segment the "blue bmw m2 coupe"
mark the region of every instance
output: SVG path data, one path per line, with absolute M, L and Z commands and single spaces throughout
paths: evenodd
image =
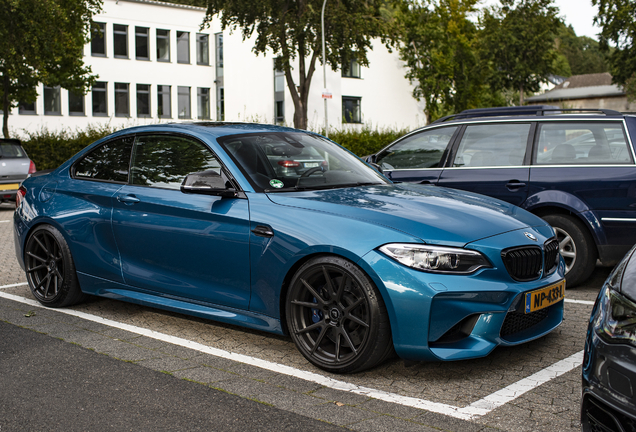
M 81 301 L 88 295 L 108 297 L 281 334 L 288 334 L 309 362 L 327 371 L 346 374 L 374 367 L 394 353 L 407 360 L 461 360 L 485 356 L 499 345 L 514 345 L 536 339 L 554 330 L 563 321 L 564 267 L 553 229 L 543 220 L 511 204 L 476 194 L 433 186 L 393 183 L 344 148 L 318 134 L 270 125 L 216 123 L 145 125 L 120 131 L 90 145 L 54 171 L 25 180 L 19 190 L 14 220 L 16 253 L 35 298 L 47 307 L 66 307 Z

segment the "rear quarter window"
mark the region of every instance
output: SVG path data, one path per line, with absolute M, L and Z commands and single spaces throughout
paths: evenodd
M 633 164 L 633 160 L 625 132 L 622 123 L 591 122 L 583 123 L 570 123 L 556 122 L 539 124 L 537 147 L 533 162 L 537 165 L 582 165 Z
M 130 158 L 134 137 L 126 137 L 110 141 L 92 150 L 78 161 L 74 165 L 72 170 L 74 179 L 82 179 L 95 180 L 120 183 L 128 183 Z

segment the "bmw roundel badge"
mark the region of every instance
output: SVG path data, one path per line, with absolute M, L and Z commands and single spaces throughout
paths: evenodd
M 524 235 L 529 239 L 533 241 L 537 241 L 537 237 L 532 234 L 528 232 L 524 232 Z

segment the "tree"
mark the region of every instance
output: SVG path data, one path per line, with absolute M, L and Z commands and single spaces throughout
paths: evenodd
M 406 75 L 415 85 L 413 93 L 414 97 L 425 100 L 427 123 L 446 114 L 480 106 L 485 95 L 484 76 L 485 70 L 478 57 L 478 30 L 474 23 L 467 18 L 469 14 L 476 12 L 475 4 L 480 0 L 412 0 L 401 5 L 396 14 L 400 38 L 400 57 L 406 64 L 408 71 Z
M 50 86 L 61 86 L 77 92 L 85 93 L 87 89 L 94 81 L 90 68 L 83 65 L 83 49 L 89 38 L 92 15 L 101 11 L 101 0 L 0 0 L 0 95 L 2 99 L 3 119 L 3 133 L 5 138 L 9 138 L 8 121 L 10 109 L 16 106 L 18 102 L 33 102 L 37 98 L 36 87 L 40 82 Z
M 492 87 L 519 91 L 520 96 L 519 105 L 523 105 L 525 91 L 537 92 L 548 75 L 555 73 L 557 53 L 554 46 L 555 36 L 561 22 L 557 16 L 558 10 L 553 4 L 553 0 L 500 0 L 501 6 L 486 9 L 481 19 L 483 48 L 493 67 L 493 72 L 489 80 Z
M 604 55 L 601 51 L 598 42 L 591 38 L 584 36 L 577 36 L 572 26 L 561 25 L 558 31 L 557 40 L 557 51 L 566 58 L 572 75 L 588 74 L 606 72 L 609 70 Z
M 592 4 L 599 7 L 598 14 L 594 19 L 595 23 L 601 27 L 600 42 L 601 49 L 609 53 L 608 61 L 614 82 L 625 87 L 628 97 L 633 101 L 636 97 L 636 47 L 635 43 L 636 31 L 636 3 L 632 0 L 592 0 Z
M 208 23 L 219 13 L 223 30 L 241 28 L 243 41 L 256 33 L 256 39 L 253 51 L 257 54 L 265 54 L 269 51 L 276 57 L 276 68 L 284 71 L 287 85 L 295 106 L 294 127 L 306 130 L 309 91 L 311 83 L 321 52 L 321 18 L 322 0 L 208 0 L 208 7 L 204 25 Z M 354 56 L 361 65 L 368 65 L 367 52 L 371 46 L 372 39 L 379 37 L 385 42 L 388 25 L 381 12 L 384 0 L 330 0 L 327 5 L 325 15 L 326 61 L 335 71 L 343 65 L 347 65 Z M 298 78 L 295 82 L 292 72 L 292 63 L 297 60 Z

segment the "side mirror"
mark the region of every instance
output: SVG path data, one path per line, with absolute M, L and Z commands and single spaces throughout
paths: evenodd
M 373 154 L 366 157 L 365 161 L 371 164 L 376 164 L 377 159 L 377 155 L 375 154 Z
M 370 165 L 378 171 L 379 173 L 383 174 L 383 170 L 381 166 L 373 162 L 368 162 L 369 164 Z
M 200 194 L 226 197 L 237 197 L 238 193 L 221 169 L 220 173 L 212 169 L 204 171 L 188 174 L 183 181 L 180 188 L 181 192 L 184 193 Z

